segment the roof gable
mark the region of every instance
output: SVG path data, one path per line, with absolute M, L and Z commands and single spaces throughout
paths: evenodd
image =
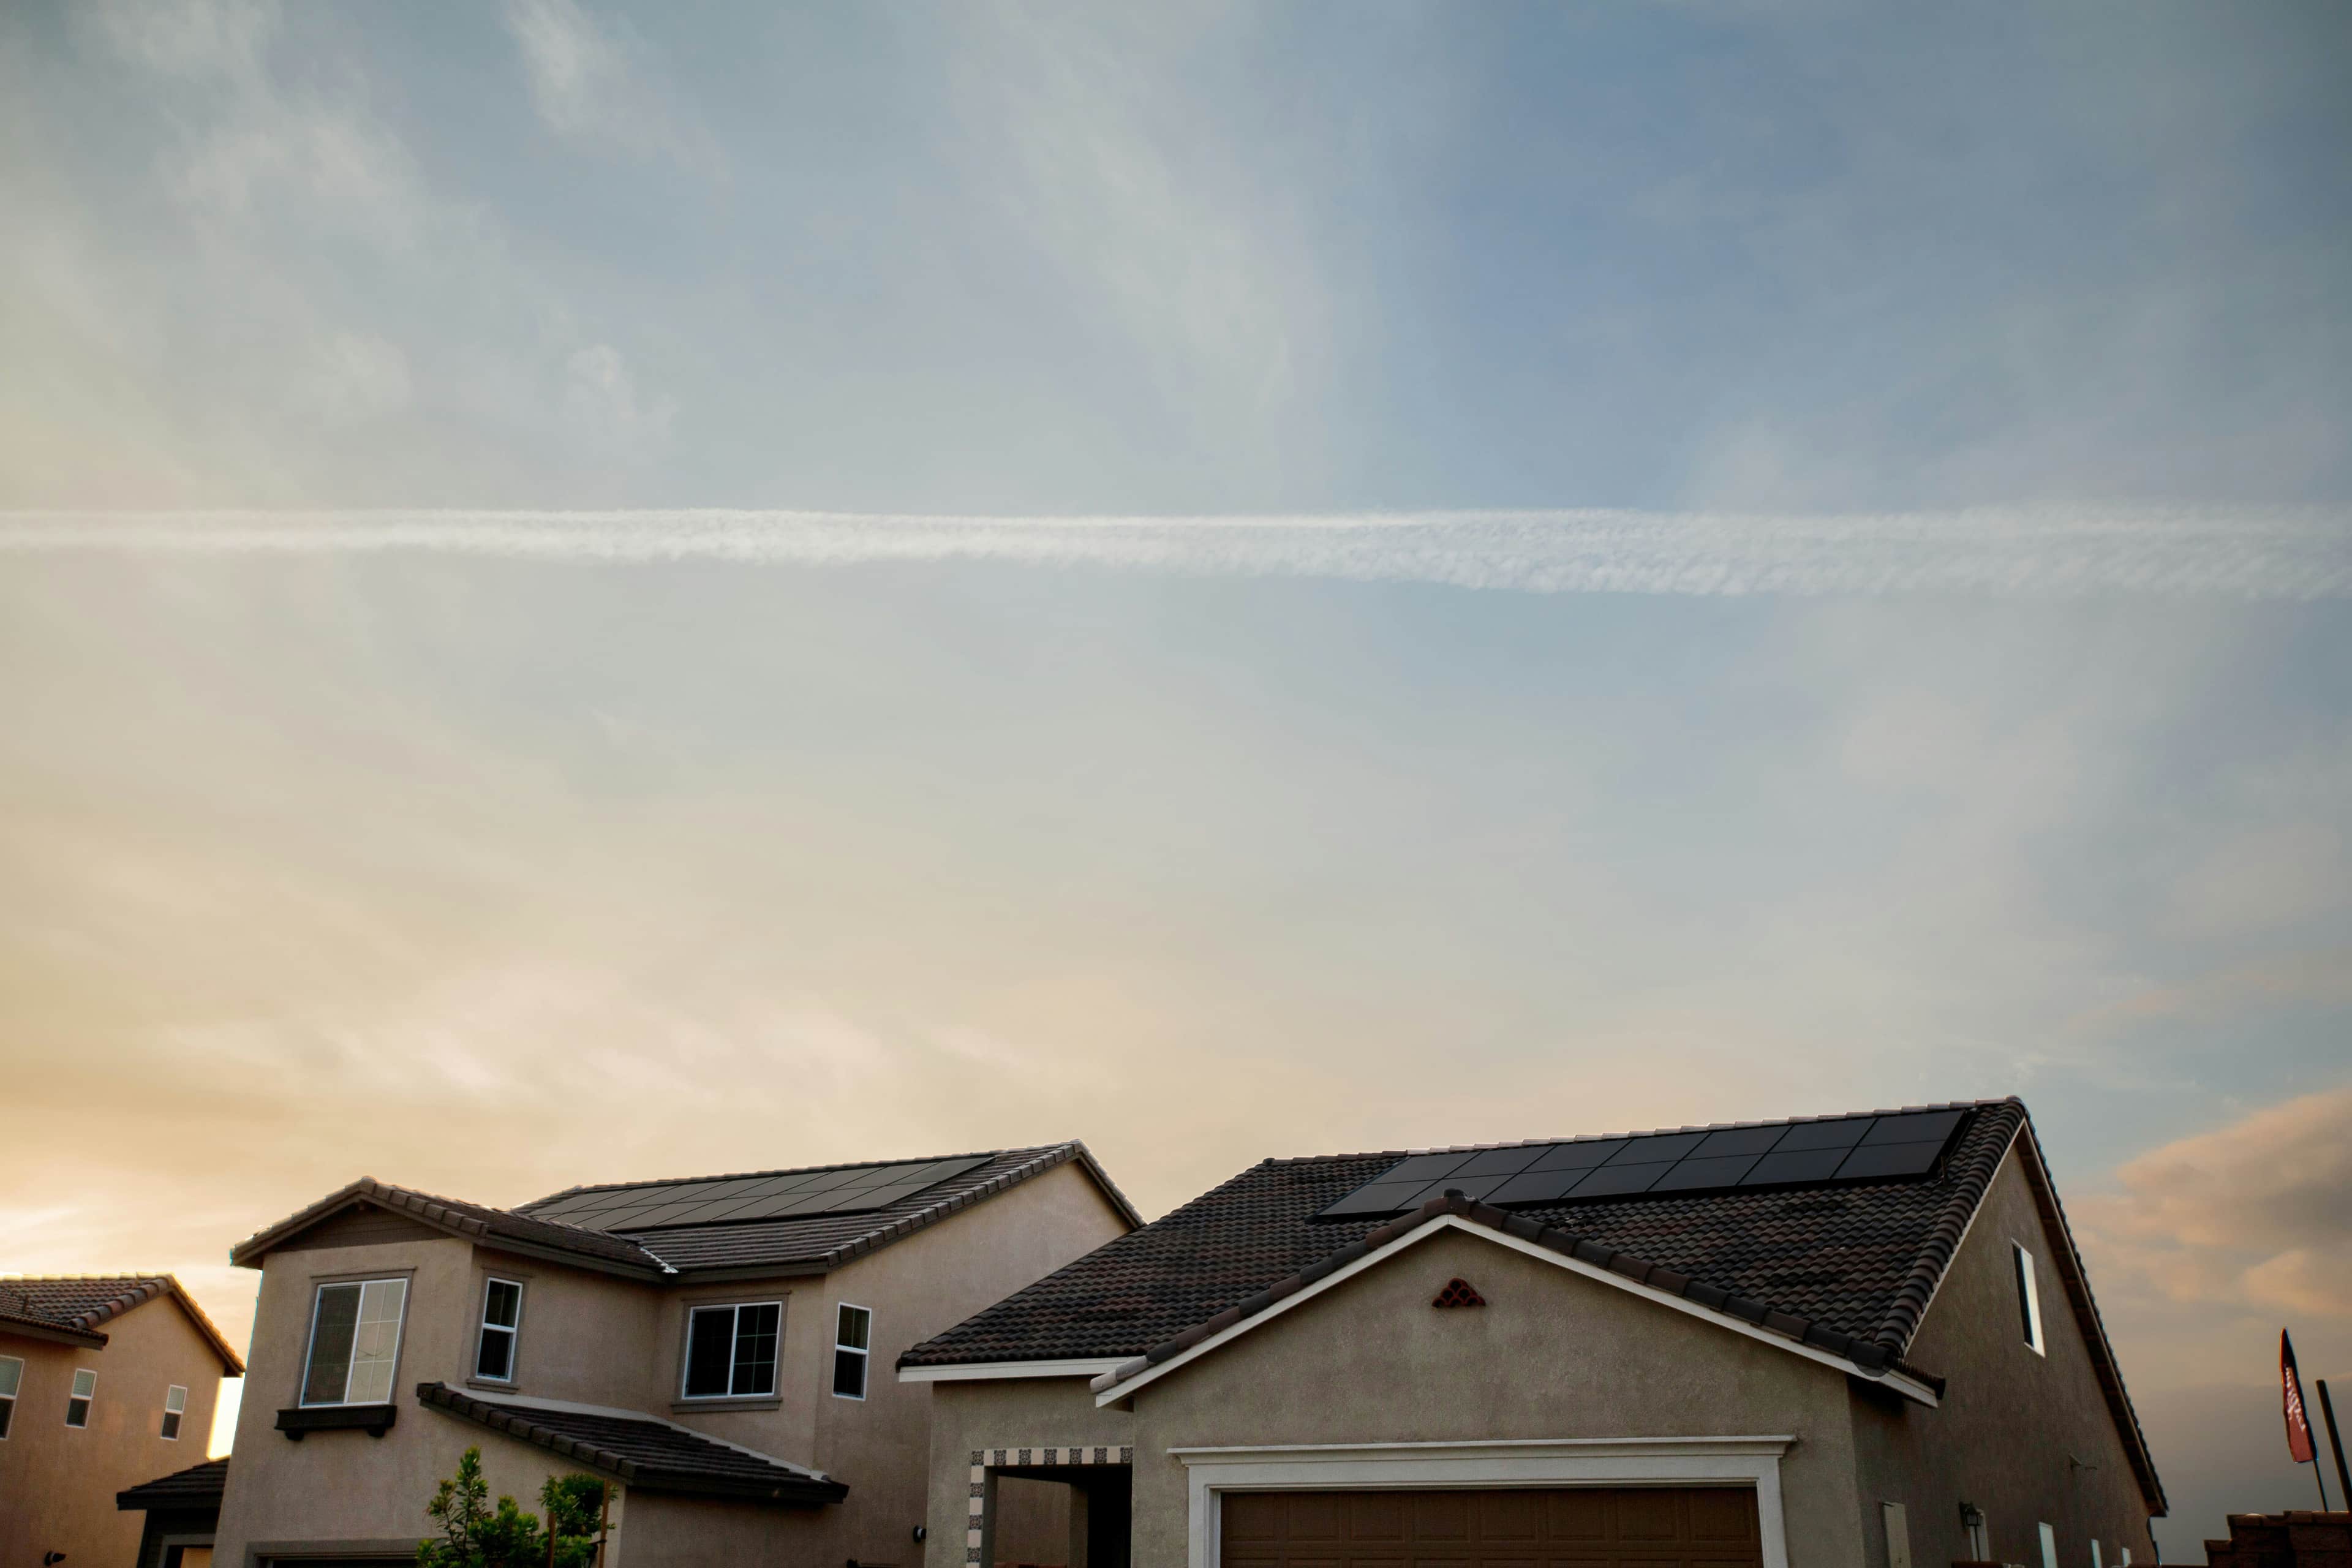
M 1940 1400 L 1940 1382 L 1904 1365 L 1877 1346 L 1710 1288 L 1682 1275 L 1604 1248 L 1578 1237 L 1456 1196 L 1442 1197 L 1354 1242 L 1311 1269 L 1286 1279 L 1149 1352 L 1091 1380 L 1098 1406 L 1125 1401 L 1157 1379 L 1210 1354 L 1297 1306 L 1435 1237 L 1455 1230 L 1509 1249 L 1846 1373 L 1873 1379 L 1919 1403 L 1933 1405 Z
M 1516 1208 L 1509 1213 L 1681 1274 L 1899 1355 L 2025 1110 L 2015 1100 L 1906 1110 L 1961 1110 L 1970 1113 L 1938 1167 L 1925 1180 L 1646 1194 Z M 1317 1217 L 1412 1152 L 1265 1161 L 1133 1234 L 1112 1242 L 906 1352 L 901 1366 L 1126 1358 L 1139 1355 L 1286 1277 L 1315 1265 L 1379 1228 L 1381 1219 Z
M 643 1280 L 713 1279 L 824 1272 L 895 1242 L 1066 1163 L 1076 1163 L 1130 1226 L 1143 1222 L 1081 1142 L 992 1152 L 953 1177 L 884 1207 L 866 1212 L 611 1231 L 546 1216 L 541 1210 L 583 1192 L 625 1190 L 572 1188 L 509 1211 L 362 1178 L 248 1238 L 231 1251 L 232 1262 L 257 1268 L 271 1251 L 303 1246 L 364 1245 L 427 1231 Z M 371 1234 L 364 1219 L 353 1229 L 353 1210 L 378 1212 L 391 1226 Z M 332 1226 L 342 1227 L 341 1239 L 309 1240 Z M 667 1181 L 640 1186 L 677 1186 Z

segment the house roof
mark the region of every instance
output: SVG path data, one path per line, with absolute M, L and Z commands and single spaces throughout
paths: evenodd
M 509 1210 L 469 1203 L 362 1178 L 252 1237 L 231 1251 L 232 1261 L 249 1268 L 303 1231 L 357 1204 L 373 1204 L 457 1236 L 515 1250 L 550 1255 L 592 1268 L 651 1280 L 762 1272 L 820 1272 L 888 1244 L 1065 1163 L 1079 1162 L 1131 1226 L 1143 1222 L 1081 1142 L 986 1152 L 972 1168 L 899 1201 L 865 1213 L 611 1231 L 545 1217 L 534 1211 L 583 1193 L 668 1186 L 682 1179 L 572 1188 Z M 682 1180 L 717 1182 L 864 1167 L 845 1165 Z
M 119 1510 L 218 1508 L 224 1496 L 228 1460 L 226 1456 L 117 1492 L 116 1502 Z
M 821 1473 L 640 1413 L 509 1398 L 484 1399 L 436 1382 L 417 1385 L 421 1405 L 550 1451 L 621 1479 L 634 1489 L 795 1506 L 838 1503 L 848 1489 Z
M 164 1296 L 173 1299 L 232 1377 L 244 1374 L 244 1363 L 206 1314 L 172 1274 L 163 1273 L 101 1276 L 0 1276 L 0 1329 L 18 1327 L 95 1347 L 109 1342 L 102 1325 L 147 1302 Z
M 1439 1200 L 1403 1218 L 1317 1219 L 1319 1213 L 1414 1151 L 1267 1160 L 1145 1227 L 1110 1243 L 906 1352 L 898 1364 L 908 1368 L 1034 1362 L 1166 1361 L 1444 1211 L 1457 1213 L 1595 1265 L 1816 1347 L 1831 1347 L 1860 1366 L 1904 1369 L 1901 1360 L 2002 1158 L 2031 1123 L 2021 1102 L 2011 1099 L 1904 1109 L 1971 1111 L 1937 1169 L 1927 1179 L 1637 1196 L 1499 1210 Z M 2038 1151 L 2024 1167 L 2064 1254 L 2059 1264 L 2116 1419 L 2150 1501 L 2161 1511 L 2162 1493 Z M 1790 1122 L 1743 1122 L 1725 1125 L 1759 1129 Z

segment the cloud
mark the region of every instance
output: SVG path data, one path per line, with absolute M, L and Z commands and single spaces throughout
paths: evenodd
M 1305 576 L 1534 592 L 1712 595 L 1948 594 L 2061 598 L 2105 595 L 2212 595 L 2256 601 L 2352 598 L 2352 513 L 1986 511 L 1813 518 L 1585 510 L 1160 518 L 1070 517 L 1002 518 L 718 510 L 611 511 L 472 510 L 82 512 L 30 510 L 0 513 L 0 551 L 104 551 L 282 553 L 402 551 L 612 562 L 707 559 L 803 564 L 961 560 L 1228 575 Z M 569 402 L 575 417 L 642 437 L 666 433 L 668 405 L 642 404 L 617 353 L 600 343 L 572 355 Z
M 533 105 L 548 128 L 568 140 L 609 148 L 636 158 L 665 157 L 689 170 L 716 175 L 723 168 L 716 142 L 705 129 L 656 86 L 645 58 L 646 50 L 633 34 L 607 32 L 573 0 L 509 0 L 503 12 L 507 26 L 520 49 Z
M 2122 1193 L 2088 1199 L 2080 1205 L 2087 1237 L 2110 1266 L 2133 1276 L 2174 1302 L 2231 1305 L 2326 1318 L 2352 1317 L 2352 1087 L 2306 1095 L 2246 1116 L 2224 1128 L 2168 1144 L 2127 1163 L 2117 1173 Z

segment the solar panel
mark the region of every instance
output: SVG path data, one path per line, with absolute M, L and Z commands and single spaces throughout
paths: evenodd
M 987 1163 L 985 1155 L 757 1176 L 700 1180 L 603 1189 L 569 1195 L 531 1211 L 537 1216 L 612 1232 L 886 1208 Z
M 1839 1168 L 1837 1177 L 1843 1180 L 1885 1178 L 1923 1174 L 1932 1169 L 1942 1148 L 1940 1141 L 1873 1145 L 1867 1143 L 1853 1152 Z
M 1580 1203 L 1648 1194 L 1691 1193 L 1832 1182 L 1897 1180 L 1930 1174 L 1968 1112 L 1939 1110 L 1706 1131 L 1664 1133 L 1410 1155 L 1319 1212 L 1318 1218 L 1372 1218 L 1406 1211 L 1451 1192 L 1498 1205 Z

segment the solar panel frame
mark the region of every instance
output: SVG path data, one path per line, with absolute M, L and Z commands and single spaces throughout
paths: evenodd
M 1381 1184 L 1412 1181 L 1422 1184 L 1452 1173 L 1469 1161 L 1476 1151 L 1417 1154 L 1406 1157 L 1374 1179 Z
M 1376 1183 L 1361 1185 L 1320 1211 L 1318 1217 L 1369 1217 L 1397 1213 L 1409 1205 L 1405 1201 L 1423 1189 L 1423 1183 Z
M 1514 1175 L 1524 1170 L 1549 1149 L 1549 1145 L 1535 1145 L 1486 1151 L 1479 1153 L 1448 1174 L 1462 1177 L 1480 1177 L 1487 1175 Z
M 1559 1170 L 1582 1170 L 1604 1163 L 1634 1140 L 1622 1138 L 1568 1142 L 1554 1144 L 1528 1167 L 1526 1174 Z
M 1553 1202 L 1562 1199 L 1590 1174 L 1592 1166 L 1574 1169 L 1523 1172 L 1488 1194 L 1486 1201 L 1497 1205 Z
M 1938 1141 L 1862 1145 L 1852 1152 L 1839 1168 L 1835 1179 L 1843 1181 L 1887 1180 L 1925 1174 L 1933 1170 L 1943 1151 L 1943 1140 Z
M 1568 1202 L 1582 1202 L 1593 1198 L 1637 1194 L 1646 1192 L 1675 1162 L 1630 1162 L 1622 1163 L 1613 1161 L 1594 1170 L 1569 1194 Z
M 1942 1143 L 1958 1125 L 1964 1113 L 1957 1110 L 1906 1113 L 1880 1118 L 1862 1141 L 1864 1145 L 1932 1142 Z
M 1775 1150 L 1759 1158 L 1738 1184 L 1744 1187 L 1828 1181 L 1834 1176 L 1838 1167 L 1853 1150 L 1849 1145 L 1822 1149 Z
M 1778 1153 L 1830 1148 L 1850 1149 L 1864 1140 L 1878 1119 L 1868 1117 L 1854 1117 L 1798 1124 L 1790 1126 L 1770 1152 Z
M 1705 1188 L 1717 1189 L 1735 1186 L 1760 1157 L 1750 1153 L 1708 1158 L 1688 1157 L 1676 1162 L 1646 1190 L 1653 1192 Z
M 1684 1158 L 1704 1142 L 1706 1134 L 1694 1132 L 1643 1135 L 1629 1140 L 1628 1144 L 1609 1161 L 1609 1164 L 1632 1164 L 1668 1163 Z
M 1711 1158 L 1744 1155 L 1755 1156 L 1769 1152 L 1790 1130 L 1784 1126 L 1724 1129 L 1708 1134 L 1692 1152 L 1690 1158 Z

